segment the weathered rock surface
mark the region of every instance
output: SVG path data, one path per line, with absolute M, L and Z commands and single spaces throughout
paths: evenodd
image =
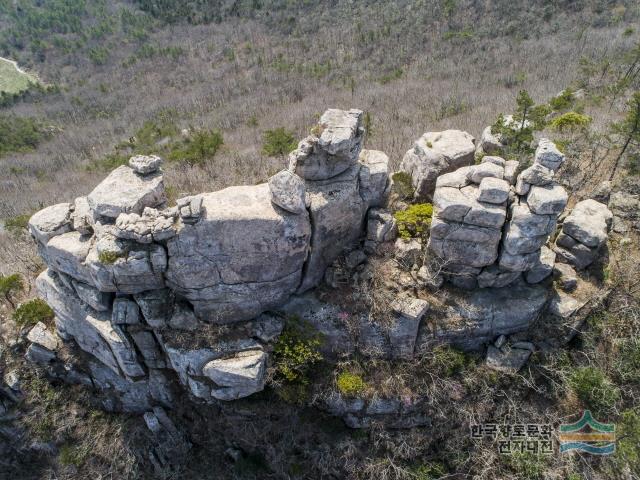
M 273 206 L 268 184 L 255 186 L 231 187 L 221 191 L 202 195 L 205 212 L 197 224 L 184 226 L 178 235 L 167 242 L 169 258 L 166 276 L 168 286 L 182 295 L 192 303 L 197 315 L 211 322 L 218 323 L 247 320 L 270 308 L 282 303 L 300 284 L 303 265 L 307 256 L 311 231 L 307 214 L 295 215 Z
M 591 248 L 598 247 L 606 242 L 608 230 L 613 219 L 613 215 L 607 206 L 592 199 L 588 199 L 581 202 L 577 203 L 571 212 L 565 219 L 563 223 L 563 232 L 583 244 Z
M 170 238 L 176 235 L 176 225 L 177 209 L 170 209 L 161 211 L 147 207 L 143 211 L 141 215 L 134 213 L 122 213 L 116 218 L 114 234 L 117 238 L 131 240 L 141 243 L 145 243 L 159 242 Z
M 428 132 L 418 139 L 413 148 L 406 153 L 400 166 L 400 170 L 406 172 L 411 175 L 416 199 L 425 200 L 431 200 L 438 176 L 444 174 L 473 163 L 475 147 L 473 137 L 466 132 L 455 130 L 447 130 L 442 132 Z
M 138 174 L 128 166 L 121 166 L 116 169 L 87 196 L 87 200 L 91 209 L 96 215 L 111 218 L 116 218 L 122 213 L 134 213 L 141 214 L 145 207 L 156 207 L 164 204 L 166 200 L 162 175 L 158 173 L 143 176 Z
M 264 388 L 266 364 L 267 355 L 261 350 L 240 352 L 230 358 L 212 360 L 203 366 L 203 375 L 211 379 L 218 387 L 212 388 L 211 395 L 220 400 L 232 400 L 250 395 Z
M 568 195 L 562 186 L 558 185 L 547 185 L 543 186 L 532 186 L 527 196 L 527 204 L 532 212 L 541 215 L 559 215 L 564 209 L 568 200 Z
M 578 269 L 583 269 L 590 265 L 597 258 L 600 248 L 606 243 L 608 231 L 612 224 L 613 214 L 604 204 L 589 199 L 578 203 L 564 221 L 561 234 L 557 237 L 554 249 L 558 255 Z
M 552 274 L 555 262 L 556 256 L 555 252 L 546 246 L 542 246 L 538 259 L 534 266 L 530 270 L 526 272 L 526 281 L 531 284 L 539 283 L 540 282 Z
M 501 372 L 510 373 L 516 373 L 522 368 L 529 358 L 532 352 L 528 349 L 520 348 L 515 348 L 512 346 L 505 346 L 500 348 L 490 345 L 487 350 L 486 365 L 490 368 Z
M 71 205 L 68 203 L 62 203 L 47 207 L 34 214 L 29 220 L 28 227 L 30 232 L 38 242 L 46 245 L 49 240 L 54 237 L 72 231 L 71 218 Z
M 481 289 L 468 292 L 459 291 L 451 298 L 445 314 L 433 315 L 429 318 L 430 327 L 420 333 L 416 350 L 420 350 L 433 342 L 448 342 L 465 349 L 478 349 L 483 343 L 500 335 L 506 335 L 525 330 L 535 321 L 542 312 L 547 302 L 548 294 L 547 289 L 539 285 L 528 285 L 523 282 L 516 282 L 507 288 L 493 288 Z
M 362 111 L 353 109 L 348 111 L 330 109 L 325 112 L 320 119 L 318 126 L 319 134 L 309 136 L 300 142 L 297 149 L 292 152 L 289 157 L 289 170 L 306 180 L 327 180 L 342 173 L 355 165 L 360 153 L 364 130 L 361 126 Z
M 268 182 L 271 193 L 271 201 L 278 206 L 294 214 L 301 214 L 306 211 L 305 192 L 305 187 L 304 182 L 301 178 L 287 170 L 283 170 L 270 178 Z
M 534 161 L 555 172 L 565 161 L 565 156 L 559 150 L 553 142 L 543 137 L 539 142 L 534 157 Z
M 493 134 L 491 126 L 488 126 L 483 130 L 480 141 L 478 145 L 478 153 L 483 154 L 490 155 L 497 154 L 501 153 L 505 146 L 501 142 L 501 134 Z
M 153 155 L 138 155 L 130 158 L 128 163 L 131 168 L 137 173 L 143 175 L 147 175 L 155 172 L 159 170 L 162 165 L 163 161 L 159 156 Z
M 389 334 L 391 349 L 391 355 L 395 358 L 402 358 L 407 359 L 413 357 L 414 350 L 420 322 L 429 308 L 429 304 L 424 299 L 406 298 L 399 298 L 391 305 L 391 309 L 397 314 L 390 329 Z

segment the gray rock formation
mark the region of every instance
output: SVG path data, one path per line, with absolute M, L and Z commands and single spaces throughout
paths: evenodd
M 181 386 L 207 402 L 238 399 L 263 389 L 268 355 L 265 345 L 276 340 L 282 329 L 282 321 L 261 313 L 282 306 L 292 294 L 314 288 L 322 279 L 328 266 L 347 250 L 353 269 L 367 259 L 365 253 L 352 247 L 368 231 L 375 242 L 393 241 L 397 232 L 392 216 L 384 210 L 371 211 L 372 226 L 366 228 L 368 209 L 384 205 L 389 189 L 387 156 L 382 152 L 362 150 L 361 111 L 328 110 L 321 118 L 314 135 L 304 140 L 292 155 L 290 169 L 278 173 L 265 184 L 235 187 L 178 199 L 175 207 L 167 207 L 159 156 L 133 156 L 127 166 L 118 167 L 86 197 L 80 197 L 72 204 L 59 204 L 34 214 L 28 226 L 49 269 L 38 276 L 37 289 L 54 311 L 57 332 L 66 347 L 73 344 L 90 356 L 88 380 L 107 394 L 108 409 L 146 410 L 168 396 L 159 385 L 160 371 L 175 370 Z M 39 326 L 30 333 L 29 358 L 65 371 L 55 350 L 61 345 L 50 337 L 51 333 Z M 236 323 L 231 333 L 208 336 L 202 333 L 225 323 Z
M 436 180 L 441 175 L 474 163 L 475 139 L 468 133 L 457 130 L 448 130 L 441 132 L 428 132 L 418 139 L 413 148 L 406 152 L 399 169 L 412 176 L 412 183 L 415 189 L 415 199 L 420 200 L 431 200 L 436 186 Z
M 327 180 L 342 173 L 355 165 L 359 156 L 364 129 L 361 127 L 362 111 L 353 109 L 348 111 L 329 109 L 322 115 L 316 128 L 318 134 L 309 136 L 300 142 L 297 149 L 292 152 L 289 157 L 289 170 L 306 180 Z
M 145 175 L 153 173 L 159 170 L 162 165 L 163 161 L 159 156 L 153 155 L 136 155 L 138 156 L 131 157 L 128 163 L 131 168 L 138 174 Z
M 128 166 L 121 166 L 116 169 L 87 196 L 88 203 L 95 216 L 101 217 L 116 218 L 122 213 L 134 213 L 141 214 L 145 207 L 158 207 L 166 202 L 162 175 L 158 172 L 148 175 L 140 175 Z
M 607 206 L 589 198 L 576 204 L 572 211 L 564 220 L 561 234 L 557 237 L 554 249 L 558 256 L 579 270 L 586 268 L 597 258 L 599 250 L 606 242 L 608 232 L 612 224 L 613 214 Z
M 552 157 L 559 165 L 560 159 L 550 156 L 555 150 L 548 144 L 536 158 L 532 166 L 520 173 L 516 180 L 515 194 L 510 188 L 511 179 L 503 180 L 508 163 L 496 157 L 490 157 L 478 165 L 461 168 L 438 178 L 434 195 L 434 217 L 431 224 L 428 248 L 435 260 L 441 264 L 448 280 L 458 287 L 470 289 L 476 288 L 503 287 L 519 279 L 521 272 L 536 271 L 528 276 L 530 283 L 537 283 L 551 273 L 548 258 L 541 258 L 541 249 L 555 229 L 557 218 L 565 207 L 568 197 L 564 189 L 553 181 L 553 170 L 539 163 L 537 159 L 542 158 L 550 165 Z

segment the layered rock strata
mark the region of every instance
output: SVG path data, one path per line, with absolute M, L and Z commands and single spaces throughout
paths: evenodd
M 314 288 L 323 278 L 327 266 L 364 233 L 368 209 L 382 205 L 388 192 L 387 156 L 381 152 L 362 150 L 361 110 L 330 110 L 324 113 L 314 134 L 304 139 L 290 156 L 290 167 L 272 177 L 267 184 L 237 187 L 181 198 L 175 206 L 168 206 L 159 156 L 135 156 L 128 164 L 117 168 L 87 196 L 41 210 L 30 219 L 29 228 L 48 267 L 37 279 L 37 290 L 55 312 L 56 332 L 34 331 L 31 357 L 40 363 L 55 364 L 57 343 L 74 343 L 95 359 L 88 375 L 92 383 L 137 399 L 112 405 L 116 409 L 146 408 L 155 403 L 167 405 L 170 395 L 166 379 L 174 375 L 191 394 L 206 401 L 231 400 L 263 390 L 270 343 L 282 330 L 282 321 L 260 314 L 283 304 L 293 294 Z M 217 325 L 235 323 L 234 334 L 203 340 L 204 334 Z
M 524 273 L 529 283 L 537 283 L 552 273 L 553 262 L 547 249 L 542 249 L 555 229 L 557 218 L 563 211 L 568 199 L 566 191 L 552 179 L 565 158 L 550 141 L 542 139 L 535 153 L 533 164 L 514 178 L 517 162 L 505 161 L 499 157 L 485 156 L 480 164 L 461 168 L 438 177 L 433 199 L 434 215 L 430 229 L 428 249 L 436 257 L 447 277 L 454 285 L 467 289 L 491 287 L 503 287 L 514 282 Z

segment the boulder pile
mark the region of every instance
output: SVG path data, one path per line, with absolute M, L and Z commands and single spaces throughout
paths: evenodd
M 85 197 L 42 209 L 29 220 L 29 228 L 48 267 L 37 279 L 37 290 L 55 312 L 56 333 L 41 325 L 31 335 L 30 357 L 42 363 L 57 364 L 58 345 L 74 342 L 90 356 L 85 382 L 115 393 L 110 409 L 146 411 L 153 405 L 170 405 L 172 370 L 189 393 L 206 401 L 231 400 L 263 390 L 270 343 L 282 331 L 282 321 L 262 313 L 283 304 L 293 294 L 311 289 L 322 280 L 327 266 L 364 233 L 368 208 L 383 205 L 388 191 L 387 156 L 381 152 L 362 150 L 362 111 L 331 109 L 323 114 L 313 134 L 303 140 L 290 155 L 290 166 L 260 185 L 233 187 L 178 199 L 175 206 L 168 205 L 159 156 L 137 156 L 113 171 Z M 215 325 L 235 323 L 233 335 L 202 338 Z M 64 365 L 57 365 L 59 373 L 65 375 Z
M 554 260 L 545 246 L 551 234 L 555 232 L 557 219 L 564 209 L 568 199 L 566 191 L 552 179 L 565 158 L 549 140 L 541 139 L 532 165 L 516 175 L 518 162 L 505 160 L 496 156 L 484 156 L 480 164 L 462 167 L 437 179 L 433 200 L 434 214 L 430 230 L 428 248 L 437 259 L 447 278 L 455 285 L 466 289 L 507 286 L 520 278 L 524 272 L 528 283 L 537 283 L 551 274 Z

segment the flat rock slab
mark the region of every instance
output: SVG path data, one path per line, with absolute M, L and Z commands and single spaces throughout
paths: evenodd
M 587 302 L 582 302 L 568 295 L 558 292 L 557 292 L 551 300 L 548 309 L 550 313 L 564 319 L 571 317 L 575 312 L 584 306 Z
M 59 203 L 45 208 L 37 212 L 29 219 L 28 226 L 30 232 L 35 238 L 39 242 L 46 245 L 49 240 L 55 236 L 68 232 L 72 230 L 71 217 L 71 204 L 67 203 Z
M 157 173 L 141 176 L 128 166 L 121 166 L 113 171 L 87 196 L 87 200 L 93 212 L 97 215 L 116 219 L 122 213 L 134 213 L 141 214 L 145 207 L 156 207 L 166 202 L 163 180 L 161 173 Z

